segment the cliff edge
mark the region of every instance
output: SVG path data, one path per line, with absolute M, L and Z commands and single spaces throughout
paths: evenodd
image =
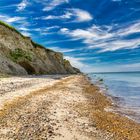
M 0 22 L 0 73 L 7 74 L 15 75 L 40 74 L 75 74 L 80 72 L 79 70 L 73 67 L 72 66 L 69 61 L 64 59 L 62 53 L 53 51 L 53 50 L 48 49 L 32 41 L 31 38 L 23 36 L 23 35 L 14 28 L 1 21 Z

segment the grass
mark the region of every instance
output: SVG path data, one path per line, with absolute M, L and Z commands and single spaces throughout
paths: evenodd
M 19 34 L 23 37 L 25 38 L 25 36 L 20 33 L 17 29 L 10 25 L 2 21 L 0 21 L 0 25 L 2 25 L 13 31 L 14 31 Z
M 30 53 L 19 48 L 16 49 L 10 53 L 10 56 L 14 62 L 17 62 L 21 60 L 25 60 L 32 61 L 32 57 Z
M 32 45 L 36 48 L 38 47 L 39 48 L 45 49 L 46 51 L 51 52 L 55 52 L 53 50 L 46 48 L 43 46 L 37 43 L 32 41 Z
M 16 32 L 17 33 L 23 37 L 24 38 L 29 38 L 20 33 L 17 29 L 10 25 L 0 20 L 0 25 L 2 25 L 11 30 L 12 31 Z M 44 49 L 49 52 L 55 52 L 53 50 L 46 48 L 43 46 L 31 40 L 32 44 L 35 48 L 38 47 Z
M 70 63 L 68 60 L 64 59 L 64 64 L 66 64 Z

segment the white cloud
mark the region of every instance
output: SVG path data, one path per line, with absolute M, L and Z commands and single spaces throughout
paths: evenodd
M 51 47 L 51 49 L 52 49 L 59 52 L 66 53 L 76 51 L 78 49 L 70 49 L 57 47 Z
M 57 26 L 52 26 L 48 27 L 50 26 L 46 27 L 47 32 L 49 30 L 56 29 L 60 28 L 60 27 L 56 25 Z
M 29 36 L 27 37 L 32 36 L 32 34 L 26 31 L 22 31 L 21 33 L 25 36 Z
M 15 7 L 13 8 L 17 7 L 17 4 L 9 4 L 7 5 L 3 6 L 5 5 L 1 6 L 1 11 L 3 9 L 7 9 L 11 8 Z
M 20 26 L 18 28 L 23 34 L 27 36 L 31 36 L 32 34 L 31 35 L 30 31 L 34 31 L 40 33 L 40 35 L 45 35 L 51 33 L 52 33 L 51 30 L 56 29 L 60 28 L 58 27 L 60 26 L 53 26 L 42 28 L 35 28 L 29 29 L 28 27 Z
M 121 0 L 111 0 L 114 2 L 119 2 L 123 0 Z
M 59 16 L 50 15 L 42 18 L 45 20 L 58 19 L 70 19 L 72 15 L 72 13 L 68 12 L 66 14 Z
M 1 20 L 9 24 L 14 25 L 14 27 L 15 27 L 19 30 L 20 30 L 23 35 L 27 36 L 31 36 L 33 34 L 29 33 L 30 29 L 27 27 L 30 25 L 29 22 L 28 22 L 26 17 L 19 17 L 17 16 L 11 17 L 7 15 L 0 15 L 0 20 Z
M 139 20 L 137 23 L 129 25 L 130 26 L 120 27 L 113 31 L 114 30 L 112 30 L 114 26 L 109 27 L 107 26 L 98 26 L 94 25 L 89 28 L 85 29 L 80 29 L 70 30 L 66 28 L 62 28 L 59 32 L 70 37 L 79 39 L 83 39 L 83 43 L 87 45 L 89 49 L 92 49 L 97 48 L 102 49 L 98 52 L 113 51 L 115 51 L 121 49 L 131 49 L 135 48 L 140 47 L 140 40 L 136 38 L 135 39 L 131 39 L 129 40 L 125 39 L 125 37 L 135 33 L 139 33 L 140 31 L 140 27 Z
M 92 33 L 87 30 L 79 29 L 73 30 L 72 32 L 69 30 L 65 30 L 67 29 L 63 28 L 62 27 L 61 32 L 71 35 L 73 37 L 80 38 L 78 39 L 82 38 L 86 38 L 89 39 L 95 37 L 95 34 Z
M 33 31 L 42 33 L 46 33 L 47 31 L 47 33 L 52 30 L 55 29 L 59 29 L 61 27 L 57 26 L 47 26 L 49 27 L 44 27 L 36 28 L 32 28 L 31 31 Z M 21 27 L 19 29 L 23 31 L 29 31 L 31 29 L 27 28 Z
M 64 33 L 67 32 L 69 32 L 69 29 L 67 28 L 61 28 L 60 31 Z
M 135 70 L 138 71 L 140 70 L 140 63 L 132 63 L 134 64 L 129 64 L 121 65 L 122 68 L 126 70 L 133 71 Z
M 137 48 L 140 43 L 140 40 L 138 39 L 134 39 L 129 41 L 127 40 L 115 40 L 110 42 L 109 44 L 107 43 L 102 46 L 104 48 L 100 51 L 99 52 L 114 51 L 121 49 L 132 49 Z M 98 47 L 100 47 L 99 45 Z M 94 46 L 93 47 L 94 49 Z
M 92 72 L 97 71 L 97 68 L 92 65 L 86 64 L 83 62 L 81 61 L 85 60 L 90 59 L 88 60 L 93 60 L 97 61 L 98 58 L 94 57 L 85 58 L 85 57 L 76 58 L 71 56 L 64 56 L 65 59 L 69 60 L 74 67 L 78 68 L 83 72 L 89 73 Z
M 26 18 L 18 17 L 10 17 L 12 18 L 8 18 L 7 17 L 6 22 L 11 23 L 23 20 Z
M 75 8 L 71 8 L 73 9 L 68 9 L 64 14 L 59 16 L 57 15 L 58 16 L 54 15 L 50 15 L 45 17 L 42 17 L 42 19 L 47 20 L 57 20 L 55 19 L 60 20 L 66 20 L 64 19 L 68 20 L 68 19 L 72 21 L 70 22 L 87 22 L 92 20 L 93 19 L 92 15 L 88 12 L 84 10 Z
M 139 33 L 140 31 L 140 21 L 138 21 L 138 22 L 128 26 L 126 29 L 126 27 L 123 29 L 119 31 L 118 30 L 119 35 L 123 35 L 124 36 L 135 33 Z
M 62 4 L 70 2 L 67 0 L 48 0 L 46 1 L 46 5 L 43 10 L 44 11 L 50 11 L 54 9 L 58 6 Z
M 132 63 L 128 64 L 112 64 L 110 68 L 110 65 L 98 65 L 94 66 L 93 64 L 93 67 L 90 72 L 94 72 L 92 71 L 97 72 L 119 72 L 134 71 L 139 71 L 140 69 L 140 63 Z
M 30 32 L 31 31 L 31 32 L 35 32 L 38 33 L 39 35 L 44 36 L 45 35 L 45 36 L 49 34 L 56 34 L 60 27 L 59 26 L 48 26 L 48 27 L 40 27 L 40 28 L 29 28 L 30 26 L 26 28 L 26 27 L 23 27 L 23 26 L 19 27 L 20 30 L 22 31 Z M 48 41 L 47 42 L 48 42 Z M 49 43 L 48 43 L 49 44 Z
M 79 39 L 75 38 L 76 39 L 73 38 L 71 39 L 58 40 L 49 41 L 45 42 L 46 45 L 51 44 L 62 43 L 66 42 L 77 41 Z M 55 32 L 54 32 L 55 34 L 57 33 Z
M 22 17 L 14 16 L 16 17 L 11 17 L 7 15 L 0 15 L 0 20 L 4 21 L 8 23 L 15 23 L 15 22 L 19 23 L 24 21 L 25 23 L 26 17 Z
M 27 7 L 28 3 L 28 1 L 26 0 L 22 0 L 21 3 L 20 2 L 17 6 L 17 11 L 22 11 Z
M 29 29 L 24 27 L 20 27 L 19 30 L 24 31 L 29 31 Z
M 74 8 L 69 11 L 73 12 L 71 13 L 76 16 L 75 22 L 82 22 L 91 21 L 93 19 L 92 15 L 88 12 L 84 10 L 80 9 L 74 9 Z
M 65 56 L 64 58 L 68 60 L 69 60 L 72 65 L 73 66 L 77 68 L 78 68 L 84 72 L 88 72 L 87 71 L 92 69 L 92 67 L 89 67 L 91 66 L 84 64 L 85 63 L 81 62 L 82 58 L 77 58 L 69 56 Z
M 94 25 L 92 27 L 85 29 L 76 29 L 71 31 L 67 28 L 63 28 L 59 31 L 62 32 L 64 34 L 74 37 L 74 38 L 85 39 L 85 42 L 88 43 L 92 43 L 93 41 L 94 39 L 94 41 L 100 38 L 101 39 L 105 39 L 111 37 L 112 35 L 111 33 L 107 33 L 106 31 L 101 30 L 98 26 Z

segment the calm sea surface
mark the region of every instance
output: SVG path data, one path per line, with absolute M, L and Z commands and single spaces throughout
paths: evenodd
M 116 108 L 116 112 L 118 112 L 140 123 L 140 72 L 135 72 L 137 73 L 99 73 L 97 74 L 93 73 L 88 75 L 91 77 L 93 83 L 96 84 L 101 87 L 102 90 L 106 90 L 104 91 L 108 94 L 107 95 L 111 96 L 114 101 L 119 107 L 120 108 Z M 99 79 L 103 79 L 103 81 L 101 80 Z

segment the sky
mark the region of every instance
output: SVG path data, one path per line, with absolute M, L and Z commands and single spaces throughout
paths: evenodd
M 43 45 L 46 47 L 63 53 L 65 58 L 71 61 L 72 65 L 78 68 L 84 72 L 105 72 L 136 71 L 140 71 L 140 0 L 0 0 L 0 20 L 4 21 L 11 25 L 15 27 L 26 36 L 30 36 L 34 41 Z

